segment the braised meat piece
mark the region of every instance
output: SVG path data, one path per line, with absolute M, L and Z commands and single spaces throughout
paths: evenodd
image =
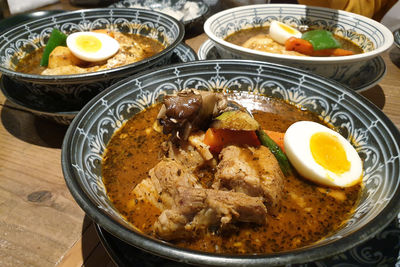
M 165 159 L 160 161 L 156 166 L 149 171 L 150 178 L 156 189 L 160 197 L 159 198 L 163 205 L 165 210 L 175 206 L 175 199 L 178 193 L 178 186 L 194 188 L 201 188 L 201 186 L 191 172 L 187 171 L 182 165 L 175 161 L 170 159 Z
M 163 211 L 154 225 L 153 229 L 156 235 L 165 240 L 169 240 L 183 238 L 193 236 L 194 232 L 205 231 L 211 226 L 222 229 L 235 222 L 253 222 L 258 224 L 262 224 L 266 223 L 267 210 L 263 203 L 262 198 L 258 197 L 252 197 L 242 193 L 202 188 L 196 179 L 190 171 L 175 160 L 165 158 L 149 171 L 150 178 L 145 179 L 134 188 L 133 194 L 138 198 L 149 202 Z
M 282 194 L 284 183 L 284 176 L 275 157 L 268 148 L 261 146 L 257 148 L 249 147 L 240 147 L 231 145 L 223 149 L 220 154 L 220 159 L 212 188 L 222 190 L 231 190 L 244 193 L 250 196 L 258 196 L 263 198 L 269 208 L 276 210 L 279 204 Z
M 251 197 L 242 193 L 209 189 L 181 187 L 178 187 L 175 202 L 176 206 L 172 209 L 165 210 L 159 217 L 154 226 L 154 230 L 156 235 L 165 240 L 169 240 L 192 237 L 197 233 L 206 231 L 211 225 L 223 230 L 226 227 L 235 222 L 253 222 L 259 224 L 266 224 L 267 210 L 263 203 L 261 198 L 255 197 Z
M 165 158 L 149 171 L 150 178 L 143 179 L 132 191 L 132 194 L 139 200 L 145 200 L 162 210 L 168 209 L 174 206 L 174 199 L 177 194 L 177 186 L 191 187 L 196 188 L 201 188 L 201 186 L 191 172 L 187 171 L 186 168 L 174 160 Z

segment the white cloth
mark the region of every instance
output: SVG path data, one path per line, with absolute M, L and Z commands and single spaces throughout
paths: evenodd
M 11 15 L 18 13 L 20 13 L 38 8 L 47 5 L 59 2 L 59 0 L 7 0 L 9 9 Z

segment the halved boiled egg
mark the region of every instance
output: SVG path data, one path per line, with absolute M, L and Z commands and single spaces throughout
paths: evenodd
M 68 47 L 75 56 L 83 60 L 90 62 L 96 62 L 104 60 L 109 58 L 115 54 L 119 49 L 119 45 L 118 41 L 111 37 L 106 34 L 101 33 L 89 32 L 77 32 L 69 35 L 66 41 Z
M 294 28 L 286 24 L 285 24 L 275 20 L 271 22 L 269 32 L 270 37 L 275 41 L 281 44 L 285 44 L 286 40 L 290 38 L 291 37 L 301 38 L 302 34 L 301 32 Z
M 329 128 L 318 123 L 309 121 L 302 121 L 292 124 L 287 130 L 284 137 L 284 145 L 285 151 L 289 160 L 298 172 L 305 178 L 317 183 L 328 186 L 345 187 L 353 186 L 361 181 L 363 172 L 361 159 L 353 146 L 343 136 Z

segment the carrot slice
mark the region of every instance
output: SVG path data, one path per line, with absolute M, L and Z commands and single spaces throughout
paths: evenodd
M 212 153 L 219 153 L 224 146 L 231 144 L 245 145 L 256 146 L 261 146 L 260 142 L 255 132 L 255 131 L 232 130 L 228 129 L 219 129 L 209 128 L 205 134 L 204 143 L 209 146 Z
M 352 51 L 343 49 L 341 48 L 333 48 L 331 49 L 327 49 L 317 50 L 313 51 L 312 56 L 347 56 L 355 54 Z
M 299 38 L 294 37 L 290 37 L 290 38 L 286 40 L 285 45 L 285 49 L 288 51 L 295 51 L 301 53 L 305 55 L 312 55 L 314 50 L 313 46 L 309 41 Z
M 284 148 L 284 137 L 285 133 L 273 131 L 264 129 L 264 132 L 280 147 L 285 153 Z

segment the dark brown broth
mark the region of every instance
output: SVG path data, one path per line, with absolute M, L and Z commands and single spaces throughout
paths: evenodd
M 247 223 L 236 224 L 238 231 L 228 234 L 209 233 L 199 238 L 171 242 L 179 246 L 209 252 L 224 253 L 267 253 L 285 251 L 301 247 L 318 241 L 337 230 L 349 217 L 357 203 L 362 185 L 358 185 L 344 189 L 332 189 L 315 185 L 296 175 L 287 178 L 279 212 L 277 216 L 268 215 L 268 224 L 263 226 Z M 136 203 L 132 198 L 131 191 L 141 180 L 148 177 L 148 172 L 159 160 L 159 151 L 162 142 L 166 140 L 165 136 L 150 129 L 157 115 L 160 104 L 138 114 L 133 119 L 129 120 L 112 138 L 108 145 L 104 158 L 102 171 L 108 195 L 115 206 L 131 223 L 146 234 L 152 235 L 152 226 L 161 212 L 158 209 L 145 202 Z M 270 99 L 263 104 L 269 112 L 261 111 L 253 111 L 255 117 L 264 129 L 284 132 L 294 122 L 300 120 L 309 120 L 321 122 L 316 115 L 305 111 L 301 111 L 292 105 Z M 204 176 L 203 185 L 210 185 L 211 169 L 197 170 L 199 179 Z M 346 200 L 337 200 L 332 194 L 344 195 Z

